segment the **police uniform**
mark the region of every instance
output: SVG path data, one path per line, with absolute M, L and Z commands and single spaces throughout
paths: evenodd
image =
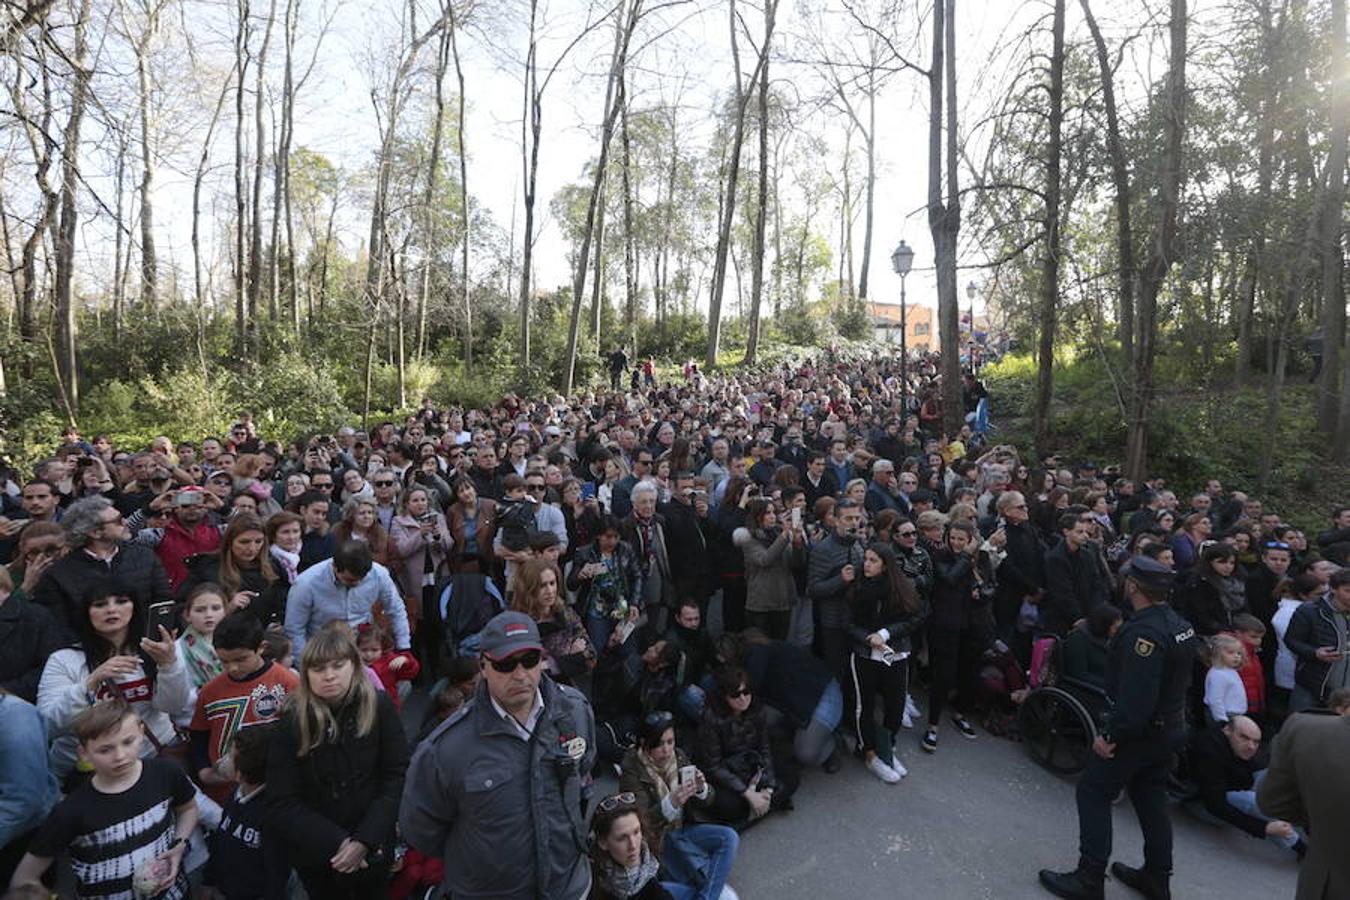
M 1121 790 L 1127 791 L 1144 835 L 1144 872 L 1119 865 L 1112 868 L 1118 879 L 1130 883 L 1142 878 L 1150 882 L 1144 893 L 1165 898 L 1172 865 L 1172 829 L 1167 809 L 1166 780 L 1172 755 L 1185 743 L 1184 706 L 1197 650 L 1197 638 L 1191 624 L 1165 603 L 1138 608 L 1118 631 L 1108 648 L 1107 693 L 1113 702 L 1100 735 L 1116 747 L 1110 759 L 1092 754 L 1076 788 L 1080 835 L 1080 860 L 1077 872 L 1064 874 L 1042 872 L 1041 882 L 1060 897 L 1102 897 L 1101 885 L 1112 848 L 1112 803 Z M 1123 573 L 1151 594 L 1165 593 L 1173 577 L 1170 570 L 1150 558 L 1136 557 Z

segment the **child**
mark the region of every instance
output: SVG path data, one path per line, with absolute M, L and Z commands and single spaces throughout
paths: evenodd
M 120 697 L 96 703 L 80 713 L 74 724 L 80 756 L 92 766 L 93 776 L 58 804 L 32 841 L 11 882 L 15 886 L 37 883 L 59 853 L 75 848 L 71 859 L 78 897 L 129 900 L 134 896 L 153 896 L 158 900 L 179 900 L 187 895 L 190 884 L 180 864 L 198 817 L 193 786 L 181 769 L 171 762 L 157 758 L 139 759 L 143 727 L 137 714 Z
M 298 689 L 298 676 L 291 670 L 262 657 L 263 626 L 255 614 L 240 609 L 226 617 L 215 630 L 215 647 L 224 671 L 200 689 L 190 727 L 192 767 L 205 793 L 218 803 L 225 803 L 235 783 L 235 774 L 230 767 L 230 748 L 236 737 L 244 731 L 275 719 L 287 697 Z
M 268 741 L 273 727 L 269 724 L 258 724 L 237 733 L 230 750 L 231 767 L 237 777 L 237 786 L 223 805 L 220 826 L 207 837 L 210 856 L 205 878 L 226 900 L 284 900 L 288 895 L 289 866 L 282 841 L 268 835 L 269 829 L 265 820 L 266 802 L 262 795 L 265 788 Z
M 1266 628 L 1259 619 L 1249 613 L 1240 613 L 1233 616 L 1234 635 L 1242 643 L 1246 658 L 1246 662 L 1238 672 L 1243 683 L 1247 699 L 1247 714 L 1261 723 L 1266 711 L 1266 680 L 1264 667 L 1259 655 Z
M 411 652 L 405 651 L 396 653 L 392 652 L 392 641 L 387 630 L 379 624 L 371 622 L 358 625 L 356 639 L 362 662 L 376 674 L 384 690 L 394 702 L 396 709 L 401 709 L 402 698 L 398 682 L 412 682 L 420 672 L 420 664 Z
M 179 653 L 186 664 L 193 688 L 199 690 L 208 682 L 220 674 L 222 667 L 213 647 L 213 634 L 217 626 L 225 616 L 228 602 L 224 589 L 213 583 L 201 583 L 190 591 L 184 605 L 183 616 L 185 627 L 183 633 L 177 640 Z
M 284 626 L 278 623 L 274 623 L 265 629 L 262 656 L 266 659 L 273 661 L 285 668 L 294 669 L 294 660 L 291 641 L 285 632 Z
M 1232 635 L 1220 634 L 1209 639 L 1209 670 L 1205 679 L 1204 703 L 1212 719 L 1217 722 L 1228 722 L 1231 716 L 1247 713 L 1247 696 L 1239 671 L 1245 663 L 1246 655 L 1240 640 Z

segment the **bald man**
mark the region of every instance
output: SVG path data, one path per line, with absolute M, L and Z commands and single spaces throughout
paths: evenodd
M 1257 761 L 1262 739 L 1261 729 L 1252 719 L 1240 715 L 1232 717 L 1228 723 L 1218 723 L 1192 736 L 1188 755 L 1190 774 L 1199 787 L 1199 799 L 1208 813 L 1257 838 L 1267 838 L 1280 846 L 1293 850 L 1301 857 L 1306 847 L 1291 823 L 1264 815 L 1256 803 L 1256 790 L 1266 773 Z

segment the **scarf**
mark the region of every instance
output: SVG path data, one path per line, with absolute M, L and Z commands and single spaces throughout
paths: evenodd
M 597 867 L 597 877 L 604 890 L 616 897 L 625 900 L 637 894 L 651 881 L 657 877 L 659 866 L 658 862 L 644 841 L 642 848 L 640 862 L 635 868 L 630 869 L 619 866 L 607 853 L 599 860 Z
M 298 564 L 300 560 L 300 554 L 288 551 L 274 544 L 270 548 L 271 555 L 285 573 L 288 583 L 293 584 L 298 574 Z
M 210 635 L 203 635 L 188 627 L 177 641 L 179 650 L 182 655 L 193 685 L 199 689 L 221 672 L 223 667 L 215 653 Z
M 650 757 L 649 752 L 641 747 L 638 751 L 638 757 L 648 775 L 651 777 L 657 788 L 658 798 L 662 800 L 671 793 L 672 787 L 678 783 L 679 769 L 677 756 L 673 753 L 665 764 L 659 764 Z M 670 825 L 678 827 L 678 820 Z
M 634 520 L 640 540 L 640 549 L 642 553 L 642 563 L 641 568 L 644 576 L 650 575 L 655 558 L 654 535 L 654 518 L 645 519 L 635 515 Z
M 1219 591 L 1222 603 L 1230 615 L 1240 611 L 1245 608 L 1247 600 L 1243 581 L 1234 577 L 1223 578 L 1215 577 L 1215 585 Z

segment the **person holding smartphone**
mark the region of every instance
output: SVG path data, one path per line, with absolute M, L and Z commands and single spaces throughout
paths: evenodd
M 766 498 L 755 498 L 748 506 L 745 526 L 734 530 L 732 541 L 743 553 L 747 592 L 746 609 L 750 624 L 757 627 L 776 640 L 786 640 L 797 592 L 793 570 L 804 564 L 806 541 L 799 514 L 796 519 L 788 518 L 788 527 L 782 527 L 774 503 Z
M 619 624 L 636 620 L 642 609 L 642 574 L 632 547 L 620 538 L 620 522 L 610 514 L 601 517 L 595 541 L 578 549 L 567 579 L 567 588 L 577 594 L 577 605 L 594 648 L 608 647 L 609 635 Z

